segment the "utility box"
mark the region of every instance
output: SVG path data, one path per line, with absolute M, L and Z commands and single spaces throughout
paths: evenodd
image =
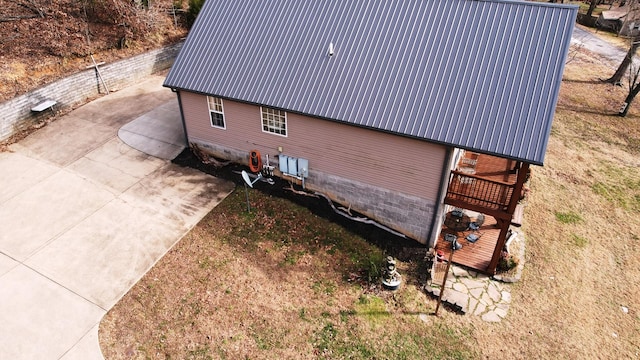
M 299 178 L 304 178 L 308 177 L 309 171 L 308 167 L 308 163 L 309 163 L 307 159 L 298 158 L 280 154 L 279 157 L 279 170 L 285 175 L 294 177 Z
M 298 176 L 306 178 L 309 174 L 308 164 L 308 160 L 306 159 L 299 158 L 297 162 L 298 168 L 298 173 L 297 171 Z
M 298 175 L 298 159 L 293 157 L 288 157 L 288 169 L 287 173 L 291 175 L 296 176 Z
M 288 156 L 280 154 L 279 157 L 279 169 L 283 174 L 287 174 L 288 172 Z

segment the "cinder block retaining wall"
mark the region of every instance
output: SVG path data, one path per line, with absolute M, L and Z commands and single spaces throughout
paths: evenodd
M 436 210 L 436 204 L 432 201 L 414 196 L 392 191 L 321 172 L 310 170 L 305 185 L 307 190 L 320 192 L 340 204 L 366 216 L 388 227 L 424 244 L 428 243 L 430 236 L 429 232 Z M 225 148 L 212 143 L 190 140 L 196 144 L 204 151 L 216 157 L 248 165 L 249 157 L 248 152 Z M 271 164 L 277 168 L 278 156 L 270 156 Z
M 37 104 L 48 99 L 57 101 L 56 110 L 84 103 L 89 99 L 101 94 L 106 93 L 95 69 L 91 68 L 75 74 L 44 86 L 38 89 L 7 101 L 0 104 L 0 141 L 44 118 L 51 116 L 51 111 L 47 110 L 40 113 L 33 113 L 30 109 Z M 171 66 L 182 45 L 181 42 L 170 46 L 118 61 L 100 66 L 100 72 L 109 89 L 119 89 L 132 84 L 148 75 L 167 69 Z

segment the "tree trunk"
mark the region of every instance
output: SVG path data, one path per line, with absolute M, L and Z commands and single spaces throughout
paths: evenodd
M 636 51 L 640 45 L 640 37 L 635 37 L 632 39 L 632 43 L 627 53 L 615 73 L 608 79 L 603 82 L 614 84 L 620 84 L 622 77 L 623 77 L 632 61 L 634 55 L 635 55 Z
M 632 102 L 636 96 L 640 91 L 640 83 L 636 83 L 630 91 L 626 98 L 624 103 L 618 114 L 619 116 L 624 117 L 627 115 L 630 106 Z
M 586 14 L 587 19 L 588 18 L 591 17 L 593 12 L 595 9 L 598 2 L 598 0 L 591 0 L 590 2 L 590 6 Z

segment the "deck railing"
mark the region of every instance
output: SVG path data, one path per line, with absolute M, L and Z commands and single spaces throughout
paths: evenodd
M 447 194 L 447 198 L 460 201 L 477 206 L 497 211 L 505 211 L 509 204 L 515 185 L 493 180 L 491 180 L 463 172 L 457 171 L 451 171 L 450 179 Z

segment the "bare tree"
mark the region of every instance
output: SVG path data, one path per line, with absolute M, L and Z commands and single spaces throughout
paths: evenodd
M 640 45 L 640 33 L 636 32 L 637 33 L 630 38 L 630 45 L 628 50 L 625 56 L 617 69 L 613 75 L 604 82 L 620 85 L 622 78 L 631 64 L 637 50 Z M 629 9 L 626 13 L 625 18 L 630 18 L 635 16 L 639 13 L 638 4 L 638 0 L 629 1 Z M 632 33 L 633 29 L 629 32 Z
M 630 66 L 629 71 L 628 86 L 629 84 L 629 92 L 626 98 L 619 111 L 618 115 L 624 118 L 627 114 L 631 104 L 640 91 L 640 67 Z
M 613 75 L 609 78 L 603 81 L 612 84 L 620 85 L 622 78 L 631 64 L 637 50 L 640 45 L 640 35 L 637 35 L 631 39 L 631 43 L 629 48 L 626 54 L 621 63 Z
M 588 18 L 592 16 L 593 12 L 594 11 L 596 7 L 599 2 L 599 0 L 591 0 L 589 8 L 586 14 L 587 19 Z
M 577 58 L 578 55 L 583 52 L 586 35 L 577 35 L 574 33 L 575 40 L 578 40 L 576 41 L 571 43 L 569 50 L 567 55 L 565 64 L 568 64 Z

